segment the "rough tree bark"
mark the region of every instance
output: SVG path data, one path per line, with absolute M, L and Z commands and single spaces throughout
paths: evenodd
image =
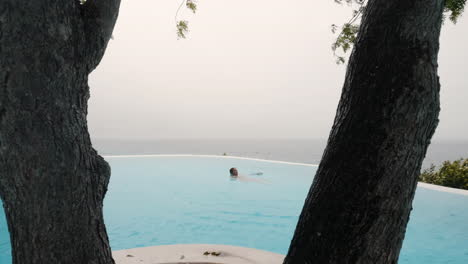
M 13 263 L 103 264 L 114 263 L 112 258 L 102 213 L 103 201 L 110 175 L 110 168 L 91 146 L 86 119 L 89 94 L 88 75 L 100 62 L 112 33 L 120 4 L 120 0 L 89 0 L 82 6 L 78 0 L 36 0 L 32 1 L 2 0 L 0 5 L 0 195 L 5 209 L 12 246 Z
M 357 41 L 349 62 L 345 82 L 333 127 L 321 162 L 303 208 L 285 263 L 303 264 L 308 263 L 397 263 L 411 209 L 419 172 L 427 149 L 438 122 L 439 104 L 439 82 L 437 72 L 437 59 L 444 0 L 370 0 L 364 13 Z

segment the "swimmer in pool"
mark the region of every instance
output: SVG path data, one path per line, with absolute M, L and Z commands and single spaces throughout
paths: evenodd
M 238 172 L 236 168 L 232 168 L 228 171 L 230 172 L 230 176 L 233 177 L 238 177 Z
M 231 179 L 236 180 L 238 180 L 244 182 L 253 182 L 262 183 L 264 184 L 269 182 L 262 180 L 260 180 L 256 179 L 241 175 L 240 176 L 237 169 L 233 167 L 229 170 Z

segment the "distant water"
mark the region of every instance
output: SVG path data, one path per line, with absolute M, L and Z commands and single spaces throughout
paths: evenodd
M 161 140 L 134 140 L 94 139 L 93 143 L 95 147 L 101 155 L 124 155 L 147 154 L 190 154 L 225 155 L 248 157 L 315 164 L 319 163 L 326 145 L 326 140 L 314 139 L 219 139 L 212 140 L 204 139 L 195 140 L 193 139 L 179 140 L 181 139 Z M 468 156 L 468 141 L 435 141 L 430 146 L 426 158 L 423 163 L 423 168 L 429 167 L 431 163 L 438 165 L 447 160 L 453 160 Z

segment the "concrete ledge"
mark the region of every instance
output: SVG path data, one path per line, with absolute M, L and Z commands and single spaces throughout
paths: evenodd
M 468 196 L 468 190 L 452 188 L 443 186 L 436 185 L 420 182 L 418 182 L 418 187 L 434 190 L 443 192 L 447 192 L 456 194 Z
M 280 254 L 256 249 L 225 245 L 197 244 L 181 244 L 177 245 L 169 245 L 146 247 L 114 251 L 113 256 L 116 264 L 281 264 L 285 256 Z
M 281 161 L 256 158 L 252 158 L 236 156 L 232 156 L 226 155 L 227 156 L 215 155 L 193 154 L 143 154 L 141 155 L 101 155 L 105 158 L 134 158 L 157 157 L 198 157 L 213 158 L 232 159 L 249 160 L 265 162 L 274 163 L 294 165 L 307 166 L 314 167 L 318 167 L 318 165 L 314 164 L 294 162 Z

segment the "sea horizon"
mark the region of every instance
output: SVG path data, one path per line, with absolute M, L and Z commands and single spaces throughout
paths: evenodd
M 291 162 L 314 164 L 319 164 L 327 141 L 326 139 L 299 138 L 291 139 L 282 138 L 278 139 L 258 139 L 252 138 L 238 139 L 195 139 L 191 138 L 181 139 L 130 139 L 108 138 L 92 138 L 93 145 L 100 155 L 139 155 L 162 154 L 222 155 L 234 156 Z M 455 160 L 468 157 L 468 140 L 434 140 L 429 147 L 425 158 L 422 165 L 423 169 L 428 168 L 432 164 L 439 166 L 446 160 Z

